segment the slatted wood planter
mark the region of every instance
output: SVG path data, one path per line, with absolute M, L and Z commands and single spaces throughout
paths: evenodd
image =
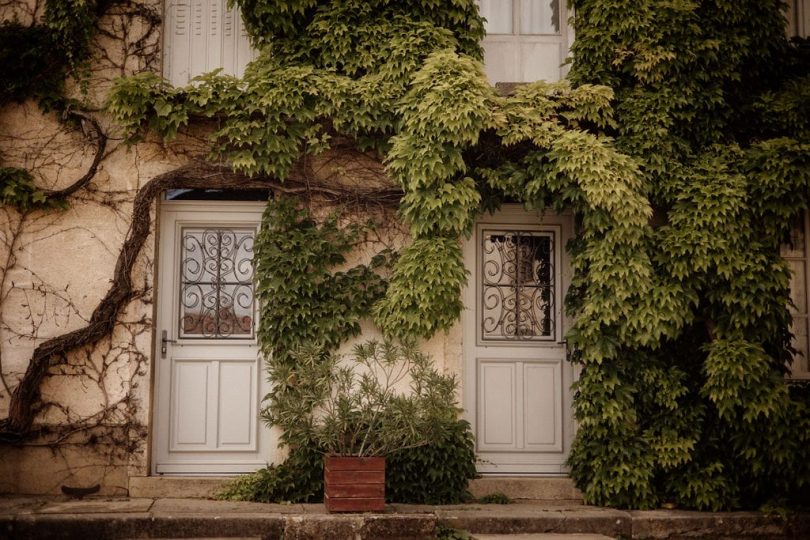
M 324 502 L 329 512 L 349 512 L 382 511 L 385 505 L 385 457 L 356 457 L 326 456 L 324 460 Z

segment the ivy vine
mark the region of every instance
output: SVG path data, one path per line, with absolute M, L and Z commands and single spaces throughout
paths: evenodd
M 336 350 L 346 339 L 360 334 L 360 320 L 368 314 L 371 306 L 384 295 L 387 282 L 376 270 L 386 265 L 390 253 L 383 252 L 373 257 L 369 264 L 361 264 L 345 271 L 334 271 L 335 267 L 345 264 L 345 256 L 354 246 L 360 231 L 357 225 L 342 229 L 338 223 L 339 213 L 334 213 L 320 225 L 305 210 L 297 208 L 294 199 L 282 198 L 268 203 L 256 244 L 254 257 L 257 279 L 256 296 L 260 306 L 260 326 L 258 338 L 267 361 L 268 375 L 275 385 L 265 400 L 263 415 L 269 424 L 282 427 L 281 442 L 293 450 L 304 447 L 309 440 L 306 426 L 302 425 L 300 413 L 308 408 L 296 378 L 296 356 L 302 348 L 318 348 L 326 353 Z

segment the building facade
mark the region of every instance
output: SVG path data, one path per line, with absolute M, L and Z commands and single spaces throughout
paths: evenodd
M 0 493 L 58 493 L 62 486 L 101 486 L 103 494 L 127 494 L 132 477 L 230 475 L 252 471 L 283 458 L 277 434 L 263 426 L 257 415 L 269 387 L 258 352 L 251 254 L 264 203 L 259 200 L 238 200 L 227 191 L 166 190 L 152 206 L 152 228 L 133 270 L 133 295 L 109 336 L 91 347 L 66 352 L 66 362 L 49 370 L 36 423 L 43 427 L 41 437 L 27 445 L 0 445 Z M 547 215 L 542 218 L 509 204 L 498 213 L 481 217 L 463 248 L 470 279 L 464 294 L 466 310 L 456 326 L 422 345 L 440 367 L 462 380 L 461 401 L 475 432 L 482 473 L 512 475 L 566 475 L 565 463 L 575 431 L 571 386 L 577 375 L 566 354 L 565 336 L 570 324 L 561 305 L 572 276 L 565 247 L 573 232 L 572 214 Z M 3 234 L 0 329 L 3 386 L 0 390 L 0 416 L 7 415 L 10 394 L 26 369 L 34 349 L 49 338 L 85 326 L 110 286 L 122 243 L 129 237 L 136 194 L 151 181 L 205 153 L 205 140 L 191 130 L 169 148 L 152 138 L 128 148 L 112 125 L 103 124 L 108 140 L 90 188 L 62 212 L 20 212 L 7 207 L 0 210 Z M 219 68 L 238 77 L 255 54 L 244 33 L 240 16 L 222 0 L 158 0 L 139 3 L 140 10 L 109 14 L 104 21 L 106 33 L 97 39 L 88 97 L 101 106 L 115 78 L 145 70 L 159 72 L 174 85 L 186 85 L 194 76 Z M 565 2 L 552 0 L 482 0 L 479 8 L 488 21 L 484 45 L 486 71 L 491 84 L 561 79 L 566 75 L 565 60 L 574 37 Z M 5 164 L 35 168 L 48 189 L 63 188 L 92 167 L 99 147 L 27 102 L 0 109 L 0 148 Z M 796 355 L 792 377 L 810 379 L 808 356 L 808 224 L 805 216 L 782 252 L 791 265 Z M 797 35 L 808 35 L 808 3 L 797 0 L 790 5 L 788 29 Z M 22 4 L 2 15 L 8 20 L 38 17 L 36 5 Z M 393 231 L 390 242 L 402 241 Z

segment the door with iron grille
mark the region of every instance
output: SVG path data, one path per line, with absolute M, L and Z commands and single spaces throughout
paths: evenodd
M 515 206 L 509 206 L 499 213 L 481 218 L 465 248 L 465 259 L 470 278 L 465 294 L 464 337 L 464 400 L 466 415 L 475 429 L 480 472 L 496 474 L 563 474 L 573 432 L 570 389 L 573 379 L 573 369 L 567 361 L 564 340 L 567 324 L 562 308 L 563 296 L 570 280 L 565 244 L 571 235 L 572 220 L 570 215 L 540 217 Z
M 155 364 L 154 447 L 153 474 L 228 474 L 252 471 L 266 465 L 270 442 L 268 433 L 259 420 L 259 403 L 266 390 L 256 339 L 256 310 L 253 277 L 253 247 L 264 203 L 232 202 L 170 201 L 162 204 L 158 278 Z

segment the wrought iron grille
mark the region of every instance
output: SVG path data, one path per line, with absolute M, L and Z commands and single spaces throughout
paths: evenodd
M 518 340 L 533 341 L 555 339 L 555 299 L 554 236 L 552 232 L 534 231 L 524 231 L 484 230 L 482 237 L 482 302 L 481 317 L 482 339 L 487 341 Z
M 212 229 L 192 228 L 183 228 L 181 232 L 182 244 L 180 318 L 180 338 L 226 338 L 249 339 L 254 336 L 254 269 L 252 259 L 255 229 L 221 228 Z

